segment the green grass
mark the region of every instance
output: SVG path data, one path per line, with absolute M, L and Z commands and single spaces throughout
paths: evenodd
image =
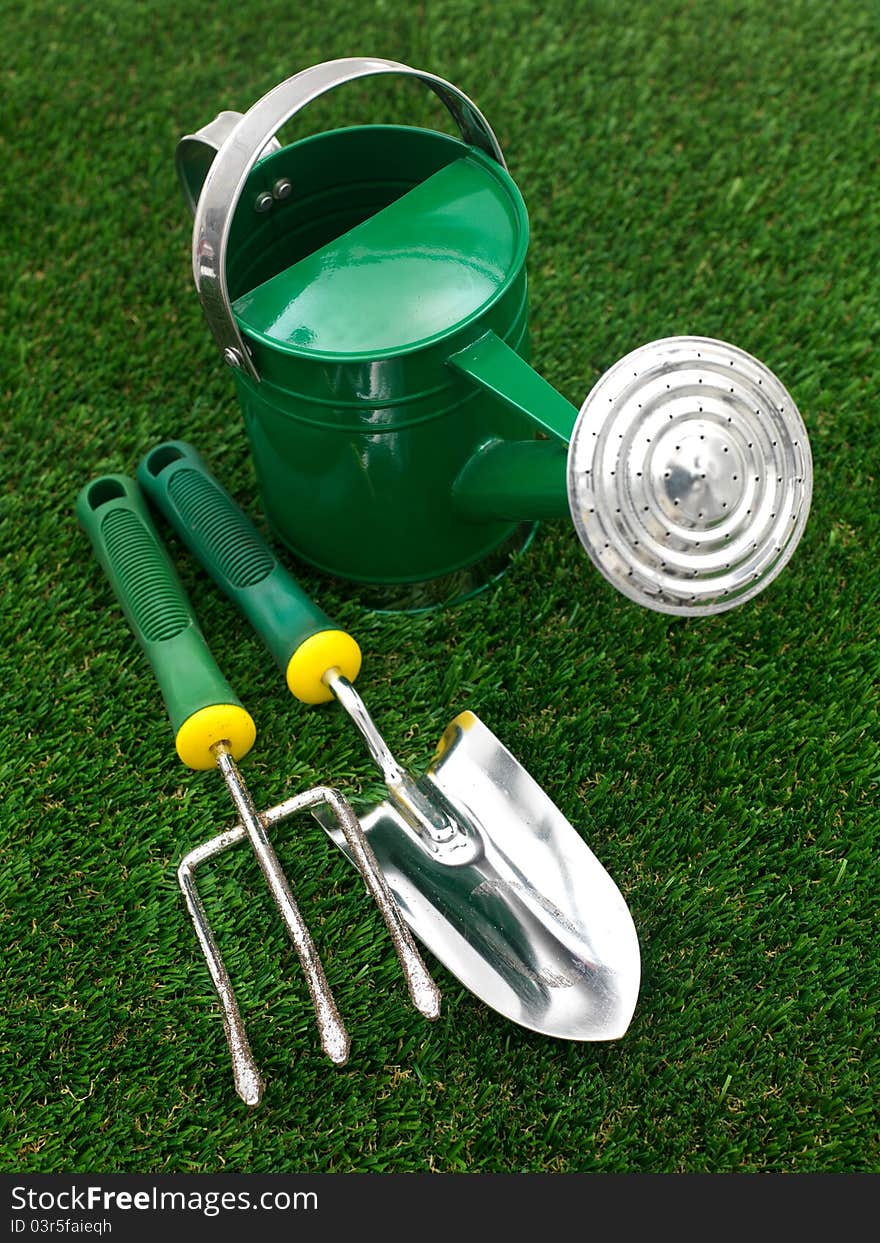
M 878 654 L 880 222 L 878 159 L 880 10 L 876 4 L 648 3 L 353 3 L 48 3 L 4 7 L 3 224 L 2 682 L 2 1167 L 8 1171 L 877 1171 Z M 815 502 L 803 541 L 785 573 L 755 600 L 720 617 L 674 621 L 626 602 L 592 571 L 567 523 L 548 524 L 497 590 L 450 612 L 416 617 L 373 617 L 308 573 L 303 580 L 363 640 L 365 696 L 403 760 L 421 768 L 450 715 L 470 706 L 505 740 L 576 825 L 622 888 L 640 933 L 644 977 L 633 1025 L 619 1043 L 580 1046 L 539 1037 L 490 1012 L 431 960 L 444 993 L 444 1016 L 429 1027 L 406 1006 L 390 945 L 347 864 L 308 820 L 291 825 L 279 844 L 354 1039 L 349 1066 L 337 1071 L 319 1053 L 304 983 L 247 853 L 218 865 L 204 882 L 268 1088 L 262 1108 L 249 1113 L 234 1097 L 219 1013 L 173 877 L 181 853 L 230 818 L 220 778 L 181 769 L 150 673 L 72 516 L 77 489 L 99 471 L 129 470 L 160 437 L 186 436 L 253 513 L 256 489 L 230 377 L 216 359 L 190 280 L 189 229 L 172 171 L 175 141 L 225 107 L 243 110 L 284 77 L 318 60 L 356 53 L 389 56 L 435 71 L 473 95 L 494 126 L 530 210 L 533 361 L 575 403 L 603 370 L 634 345 L 674 332 L 726 337 L 768 362 L 793 392 L 809 430 L 815 461 Z M 330 779 L 353 793 L 376 783 L 370 763 L 341 712 L 299 709 L 241 619 L 178 558 L 219 663 L 257 717 L 261 738 L 244 771 L 260 803 Z M 438 110 L 414 91 L 375 83 L 316 106 L 310 126 L 387 117 L 438 123 Z

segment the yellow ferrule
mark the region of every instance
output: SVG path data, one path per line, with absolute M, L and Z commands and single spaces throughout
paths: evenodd
M 227 704 L 207 706 L 195 712 L 183 722 L 176 735 L 176 747 L 179 758 L 189 767 L 199 770 L 209 770 L 215 768 L 217 761 L 211 749 L 218 742 L 226 742 L 233 758 L 237 761 L 246 755 L 253 745 L 256 735 L 256 727 L 249 713 L 242 706 Z
M 362 656 L 359 646 L 352 637 L 343 631 L 334 629 L 317 632 L 307 639 L 296 649 L 289 661 L 286 672 L 287 685 L 292 694 L 303 703 L 318 704 L 331 700 L 334 696 L 322 679 L 327 670 L 335 667 L 350 681 L 354 681 L 360 671 Z

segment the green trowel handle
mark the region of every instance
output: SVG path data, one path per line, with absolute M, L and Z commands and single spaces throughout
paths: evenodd
M 282 565 L 253 524 L 211 474 L 198 452 L 184 441 L 166 441 L 147 453 L 138 467 L 138 479 L 143 490 L 216 583 L 247 617 L 284 673 L 291 692 L 304 703 L 328 702 L 333 694 L 321 679 L 329 669 L 336 668 L 353 682 L 360 668 L 361 654 L 358 645 L 314 604 Z
M 88 535 L 126 616 L 156 675 L 174 732 L 179 757 L 192 768 L 209 769 L 217 765 L 211 746 L 225 740 L 236 760 L 248 753 L 255 737 L 254 723 L 229 686 L 212 657 L 180 581 L 149 516 L 147 508 L 134 480 L 122 475 L 109 474 L 94 479 L 81 490 L 76 503 L 77 517 Z

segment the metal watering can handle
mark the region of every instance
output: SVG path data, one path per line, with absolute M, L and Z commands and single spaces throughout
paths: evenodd
M 466 142 L 480 148 L 506 168 L 500 146 L 486 119 L 469 98 L 449 82 L 437 76 L 391 60 L 354 57 L 325 62 L 306 69 L 283 82 L 255 103 L 226 136 L 206 176 L 195 214 L 192 248 L 194 281 L 211 331 L 228 365 L 244 369 L 256 380 L 260 379 L 235 320 L 231 306 L 226 277 L 227 245 L 235 210 L 250 173 L 277 131 L 305 106 L 335 88 L 358 79 L 387 73 L 415 77 L 436 93 L 448 109 Z

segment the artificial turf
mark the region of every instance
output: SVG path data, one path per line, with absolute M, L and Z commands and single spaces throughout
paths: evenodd
M 880 10 L 875 3 L 661 3 L 352 3 L 47 3 L 4 7 L 3 449 L 2 756 L 2 1168 L 7 1171 L 877 1172 L 878 590 L 878 159 Z M 72 513 L 78 488 L 100 471 L 129 471 L 160 437 L 183 436 L 199 446 L 225 484 L 259 517 L 253 472 L 230 376 L 217 358 L 191 285 L 188 220 L 174 179 L 175 141 L 225 108 L 244 110 L 281 79 L 314 62 L 354 54 L 387 56 L 442 74 L 474 97 L 494 127 L 531 213 L 530 284 L 534 365 L 574 403 L 621 354 L 654 337 L 691 332 L 731 340 L 767 362 L 792 392 L 808 428 L 816 467 L 813 509 L 801 544 L 782 576 L 751 602 L 722 615 L 679 621 L 635 606 L 599 578 L 566 521 L 546 525 L 497 588 L 455 609 L 416 616 L 376 616 L 308 570 L 301 579 L 362 640 L 364 696 L 403 760 L 421 769 L 450 716 L 469 706 L 509 745 L 587 840 L 622 889 L 641 937 L 643 982 L 631 1029 L 614 1044 L 572 1044 L 535 1035 L 495 1015 L 430 958 L 444 995 L 443 1017 L 429 1026 L 407 1006 L 390 944 L 350 867 L 309 820 L 293 823 L 278 842 L 354 1040 L 349 1065 L 334 1070 L 318 1049 L 302 977 L 247 852 L 216 865 L 203 884 L 268 1087 L 262 1107 L 250 1112 L 234 1097 L 218 1007 L 174 880 L 178 858 L 231 815 L 219 777 L 181 768 L 153 680 Z M 261 735 L 244 771 L 259 803 L 329 780 L 351 793 L 376 790 L 373 766 L 339 709 L 307 710 L 293 703 L 255 637 L 175 546 L 175 557 L 218 661 L 256 717 Z M 443 124 L 440 107 L 414 90 L 374 83 L 321 103 L 297 132 L 364 119 Z

